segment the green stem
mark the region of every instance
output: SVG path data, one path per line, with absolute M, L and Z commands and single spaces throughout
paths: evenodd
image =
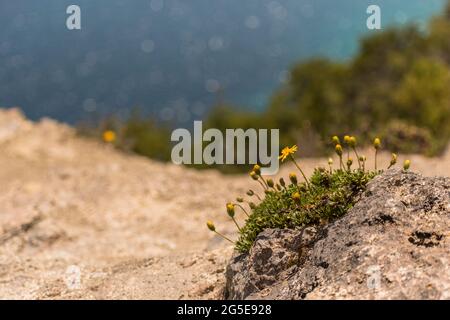
M 355 147 L 353 147 L 353 149 L 355 153 L 358 163 L 359 169 L 361 169 L 361 164 L 359 158 L 359 156 Z
M 377 172 L 377 157 L 378 151 L 379 150 L 375 149 L 375 172 Z
M 292 160 L 297 168 L 301 173 L 309 189 L 310 185 L 308 179 L 307 180 L 306 176 L 303 171 L 299 166 L 292 155 L 290 155 L 291 160 Z
M 258 179 L 259 180 L 257 180 L 262 187 L 265 192 L 266 188 L 262 182 Z M 262 199 L 258 196 L 258 197 L 260 200 Z
M 234 217 L 232 217 L 233 222 L 234 222 L 237 227 L 240 233 L 241 232 L 242 232 L 241 228 L 239 226 Z
M 244 207 L 239 204 L 235 204 L 242 209 L 246 215 L 248 218 L 249 216 L 249 215 L 245 209 L 244 208 Z
M 232 243 L 233 244 L 235 244 L 235 242 L 234 242 L 227 237 L 220 233 L 216 231 L 214 231 L 215 233 L 223 238 L 228 241 Z
M 263 175 L 257 175 L 260 177 L 267 189 L 269 189 L 268 185 L 265 180 L 262 176 Z

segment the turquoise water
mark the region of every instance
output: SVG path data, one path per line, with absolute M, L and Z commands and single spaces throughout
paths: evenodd
M 0 31 L 0 106 L 21 106 L 31 118 L 50 116 L 63 121 L 72 122 L 97 114 L 116 112 L 125 115 L 136 106 L 156 116 L 162 121 L 186 123 L 201 117 L 218 98 L 251 110 L 264 108 L 271 93 L 285 81 L 289 67 L 297 61 L 315 56 L 323 56 L 343 60 L 350 58 L 358 49 L 358 39 L 369 32 L 366 27 L 366 9 L 369 4 L 377 4 L 382 8 L 382 28 L 414 22 L 425 28 L 427 20 L 442 9 L 444 0 L 380 0 L 376 1 L 356 0 L 192 0 L 188 1 L 162 0 L 99 0 L 93 1 L 18 0 L 0 3 L 0 17 L 3 25 Z M 81 7 L 82 30 L 70 31 L 65 27 L 67 5 L 77 3 Z

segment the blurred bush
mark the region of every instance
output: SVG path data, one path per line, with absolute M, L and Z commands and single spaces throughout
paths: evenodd
M 347 134 L 358 135 L 361 143 L 372 141 L 374 136 L 384 132 L 384 141 L 390 149 L 400 152 L 418 152 L 430 155 L 436 155 L 444 150 L 450 138 L 450 0 L 444 12 L 430 21 L 428 29 L 424 32 L 414 25 L 377 32 L 362 39 L 359 53 L 351 60 L 345 63 L 339 63 L 320 58 L 300 62 L 292 67 L 288 82 L 273 94 L 265 111 L 260 113 L 241 111 L 236 107 L 221 103 L 211 110 L 204 123 L 204 129 L 217 128 L 223 131 L 228 128 L 280 128 L 280 146 L 296 144 L 301 140 L 302 154 L 312 156 L 324 154 L 324 141 L 329 142 L 330 136 Z M 120 147 L 157 159 L 166 160 L 170 157 L 169 132 L 167 128 L 157 126 L 154 121 L 134 116 L 120 125 L 120 138 L 117 143 Z M 237 171 L 229 166 L 221 166 L 226 170 Z
M 429 155 L 433 153 L 435 146 L 433 142 L 432 136 L 429 130 L 415 126 L 399 120 L 395 120 L 390 122 L 380 136 L 382 137 L 383 147 L 396 153 L 417 153 Z
M 280 128 L 282 146 L 297 143 L 301 135 L 312 137 L 300 145 L 307 150 L 309 155 L 319 155 L 325 151 L 320 147 L 331 135 L 355 134 L 361 137 L 361 142 L 370 142 L 376 134 L 394 130 L 389 142 L 392 148 L 404 152 L 418 152 L 430 155 L 436 155 L 444 150 L 450 138 L 450 0 L 444 14 L 431 20 L 427 31 L 423 32 L 413 25 L 385 30 L 366 37 L 362 39 L 359 53 L 348 63 L 338 63 L 325 59 L 317 58 L 300 63 L 292 67 L 288 83 L 278 90 L 273 96 L 266 111 L 252 122 L 263 128 Z M 219 122 L 226 122 L 230 127 L 234 127 L 234 119 L 240 117 L 239 113 L 225 112 Z M 214 117 L 209 123 L 213 128 L 217 123 Z

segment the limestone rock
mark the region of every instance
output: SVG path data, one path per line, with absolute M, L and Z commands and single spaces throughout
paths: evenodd
M 344 217 L 319 230 L 311 228 L 295 230 L 267 230 L 260 234 L 251 250 L 248 254 L 233 257 L 227 269 L 227 297 L 231 299 L 263 299 L 267 298 L 282 299 L 450 299 L 450 178 L 426 178 L 414 173 L 391 170 L 371 181 L 362 197 Z M 308 231 L 310 236 L 304 237 Z

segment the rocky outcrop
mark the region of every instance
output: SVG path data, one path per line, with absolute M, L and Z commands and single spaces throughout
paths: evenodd
M 426 178 L 414 173 L 406 173 L 399 170 L 392 170 L 375 178 L 357 203 L 344 217 L 325 227 L 311 227 L 294 230 L 266 230 L 260 234 L 248 254 L 235 254 L 227 268 L 226 298 L 231 299 L 436 299 L 450 299 L 450 178 Z

